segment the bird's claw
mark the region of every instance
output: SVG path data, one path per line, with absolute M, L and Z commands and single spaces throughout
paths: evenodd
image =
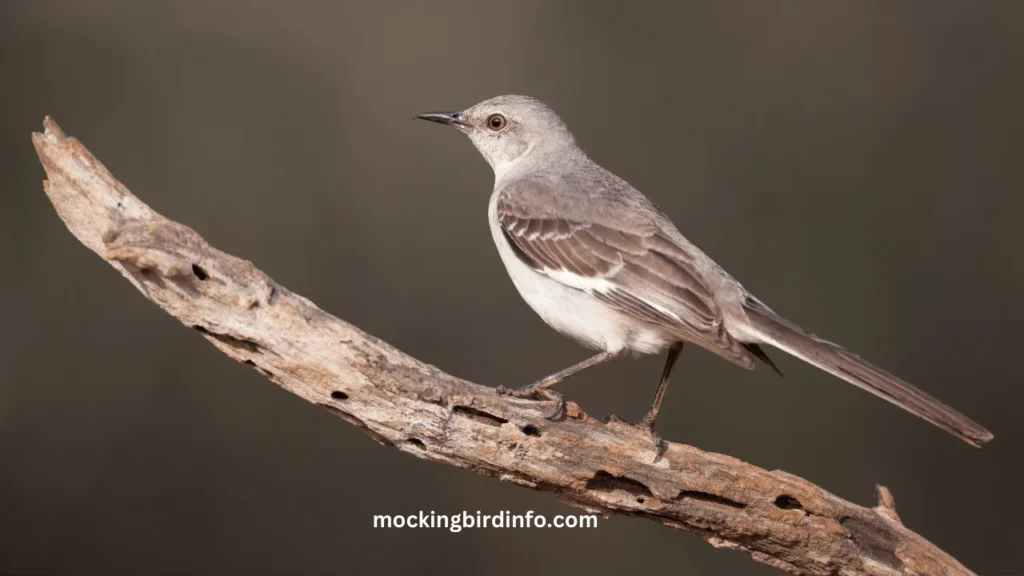
M 605 424 L 616 423 L 620 423 L 629 425 L 637 429 L 647 432 L 650 436 L 656 450 L 655 458 L 652 463 L 657 463 L 663 456 L 668 448 L 667 444 L 662 438 L 659 433 L 655 431 L 652 420 L 647 416 L 639 424 L 628 424 L 619 417 L 614 414 L 609 414 L 604 420 Z
M 667 450 L 668 446 L 662 437 L 654 430 L 653 425 L 643 421 L 637 427 L 645 431 L 650 435 L 655 447 L 656 452 L 653 463 L 657 463 L 664 455 Z
M 499 395 L 505 395 L 518 398 L 531 399 L 542 401 L 554 401 L 556 405 L 554 412 L 544 417 L 548 420 L 556 421 L 562 418 L 566 410 L 566 404 L 563 395 L 548 388 L 537 386 L 532 384 L 519 388 L 508 388 L 504 386 L 498 386 L 496 390 Z
M 505 395 L 518 398 L 527 398 L 540 399 L 538 395 L 543 392 L 536 386 L 532 384 L 518 388 L 510 388 L 503 386 L 498 386 L 496 390 L 499 395 Z
M 562 394 L 549 390 L 548 393 L 550 394 L 549 399 L 553 400 L 556 404 L 555 409 L 553 412 L 545 417 L 548 420 L 553 421 L 557 421 L 563 418 L 566 413 L 566 403 Z

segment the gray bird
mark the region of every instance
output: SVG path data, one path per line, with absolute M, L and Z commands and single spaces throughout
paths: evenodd
M 498 388 L 501 393 L 561 401 L 550 388 L 567 377 L 630 352 L 650 355 L 668 349 L 668 356 L 652 406 L 640 424 L 656 438 L 653 428 L 672 370 L 685 342 L 694 343 L 741 367 L 753 370 L 757 359 L 779 372 L 760 345 L 771 345 L 901 407 L 977 447 L 994 437 L 982 426 L 910 384 L 869 363 L 840 346 L 817 337 L 773 312 L 687 239 L 655 205 L 633 187 L 589 158 L 559 116 L 538 99 L 508 94 L 487 100 L 461 112 L 422 113 L 418 118 L 448 125 L 467 135 L 492 168 L 496 177 L 488 209 L 489 226 L 500 256 L 514 284 L 529 306 L 552 328 L 599 352 L 591 358 L 518 389 Z

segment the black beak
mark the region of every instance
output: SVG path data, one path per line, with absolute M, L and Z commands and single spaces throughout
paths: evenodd
M 419 114 L 415 118 L 421 119 L 447 125 L 454 126 L 458 128 L 467 128 L 471 126 L 462 112 L 446 111 L 441 112 L 434 112 Z

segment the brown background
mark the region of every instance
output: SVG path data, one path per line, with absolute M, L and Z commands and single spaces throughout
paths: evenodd
M 417 111 L 464 107 L 502 92 L 535 94 L 560 111 L 593 157 L 650 195 L 687 235 L 776 310 L 921 385 L 991 428 L 997 440 L 985 450 L 974 449 L 861 391 L 777 353 L 784 380 L 763 369 L 749 374 L 697 349 L 687 350 L 659 422 L 663 436 L 801 475 L 859 504 L 871 504 L 874 482 L 891 486 L 905 522 L 982 574 L 1024 573 L 1022 473 L 1022 245 L 1024 2 L 704 2 L 649 4 L 454 1 L 425 3 L 41 1 L 0 3 L 0 187 L 0 572 L 401 573 L 773 574 L 742 556 L 641 520 L 613 518 L 593 530 L 384 531 L 371 529 L 372 514 L 459 511 L 572 513 L 552 497 L 401 455 L 224 358 L 198 335 L 172 321 L 66 233 L 43 194 L 30 136 L 50 113 L 148 204 L 199 231 L 218 247 L 252 260 L 279 281 L 337 315 L 454 374 L 491 385 L 518 385 L 583 358 L 586 352 L 546 327 L 517 296 L 492 246 L 484 215 L 493 175 L 468 142 L 453 131 L 410 120 Z M 662 357 L 602 367 L 563 386 L 565 393 L 595 415 L 639 419 L 650 402 Z

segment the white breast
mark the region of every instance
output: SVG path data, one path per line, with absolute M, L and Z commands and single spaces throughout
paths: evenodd
M 641 353 L 656 353 L 667 347 L 673 339 L 657 327 L 631 318 L 612 309 L 586 292 L 586 285 L 575 286 L 581 282 L 603 282 L 603 280 L 589 280 L 576 277 L 571 281 L 563 283 L 535 271 L 521 261 L 509 245 L 502 232 L 497 215 L 497 192 L 491 196 L 488 212 L 488 219 L 493 239 L 503 262 L 517 290 L 530 307 L 551 327 L 591 348 L 613 352 L 625 349 Z

